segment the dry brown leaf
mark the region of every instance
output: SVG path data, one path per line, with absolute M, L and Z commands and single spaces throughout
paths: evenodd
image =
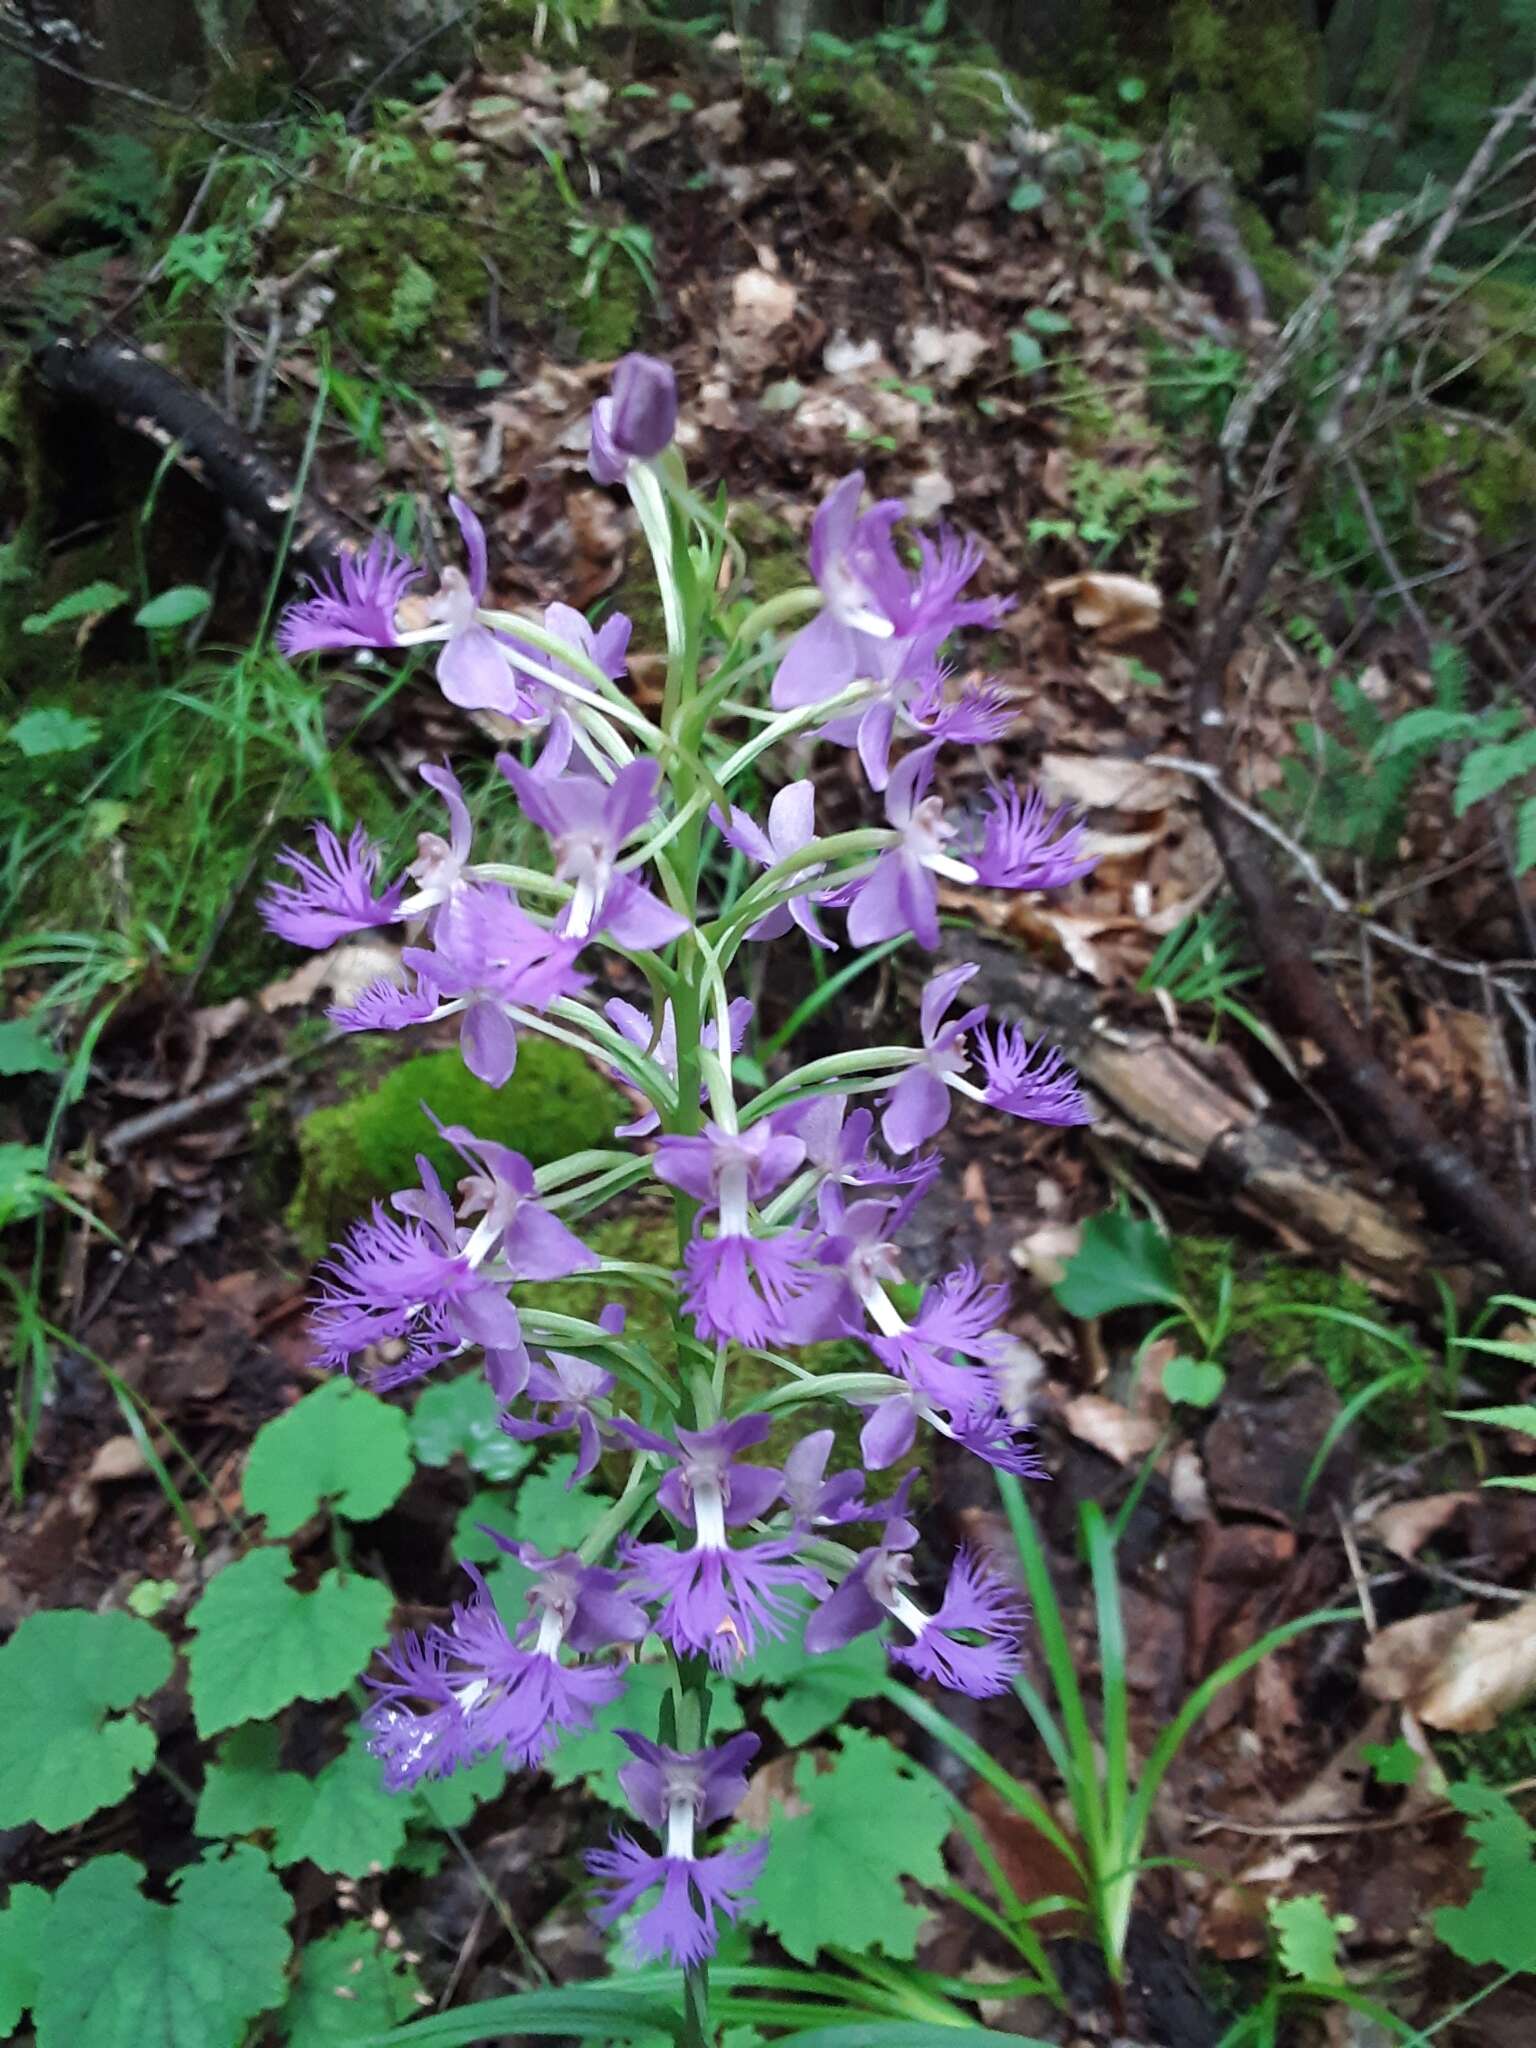
M 1081 1248 L 1081 1225 L 1077 1222 L 1045 1222 L 1013 1245 L 1010 1252 L 1011 1261 L 1022 1270 L 1028 1272 L 1041 1288 L 1054 1287 L 1064 1278 L 1067 1264 Z
M 1060 1415 L 1073 1435 L 1123 1465 L 1144 1457 L 1159 1439 L 1158 1424 L 1149 1417 L 1136 1415 L 1116 1402 L 1095 1394 L 1081 1394 L 1064 1404 Z
M 1107 645 L 1152 632 L 1161 624 L 1163 602 L 1160 590 L 1148 581 L 1116 573 L 1091 571 L 1047 583 L 1043 595 L 1050 600 L 1068 599 L 1076 625 L 1099 633 Z
M 1118 809 L 1136 812 L 1151 812 L 1168 808 L 1183 792 L 1181 780 L 1167 771 L 1150 767 L 1136 761 L 1103 754 L 1083 755 L 1048 752 L 1042 757 L 1037 778 L 1048 802 L 1077 804 L 1091 810 Z
M 730 307 L 721 328 L 721 351 L 733 370 L 742 376 L 758 376 L 783 362 L 792 344 L 798 296 L 793 283 L 758 266 L 738 273 L 732 281 Z
M 352 1003 L 370 985 L 383 978 L 402 984 L 405 978 L 398 947 L 376 939 L 345 942 L 305 961 L 295 972 L 266 986 L 256 999 L 266 1014 L 308 1003 L 322 988 L 329 989 L 338 1007 Z
M 1377 1698 L 1402 1701 L 1426 1724 L 1452 1733 L 1486 1732 L 1536 1690 L 1536 1600 L 1524 1600 L 1491 1621 L 1477 1621 L 1473 1604 L 1409 1618 L 1382 1630 L 1366 1650 L 1364 1680 L 1367 1690 Z
M 1427 1540 L 1445 1527 L 1462 1507 L 1478 1499 L 1475 1492 L 1451 1492 L 1397 1503 L 1382 1509 L 1373 1516 L 1368 1526 L 1370 1532 L 1387 1550 L 1404 1559 L 1412 1559 Z
M 138 1440 L 129 1434 L 121 1434 L 108 1439 L 98 1447 L 88 1469 L 87 1478 L 93 1485 L 139 1477 L 150 1469 Z

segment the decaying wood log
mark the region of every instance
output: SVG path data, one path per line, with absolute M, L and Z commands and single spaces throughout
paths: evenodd
M 987 1002 L 996 1017 L 1021 1023 L 1031 1038 L 1042 1036 L 1060 1046 L 1101 1109 L 1100 1130 L 1167 1165 L 1206 1177 L 1220 1190 L 1267 1215 L 1280 1228 L 1370 1270 L 1407 1292 L 1417 1293 L 1430 1266 L 1456 1263 L 1439 1255 L 1428 1238 L 1271 1116 L 1255 1083 L 1222 1073 L 1221 1065 L 1158 1027 L 1118 1023 L 1103 1014 L 1099 992 L 1042 968 L 1006 945 L 967 932 L 946 939 L 947 964 L 974 961 L 982 970 L 966 991 L 967 999 Z
M 121 338 L 104 335 L 88 338 L 59 336 L 39 351 L 34 363 L 48 389 L 103 411 L 125 429 L 177 450 L 179 465 L 205 485 L 268 546 L 276 545 L 293 513 L 289 555 L 293 565 L 315 576 L 333 570 L 340 554 L 356 547 L 358 536 L 335 511 L 310 493 L 296 495 L 294 481 L 201 392 Z

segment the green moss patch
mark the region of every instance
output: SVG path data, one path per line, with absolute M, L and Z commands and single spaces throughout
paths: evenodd
M 445 1124 L 464 1124 L 474 1135 L 514 1147 L 537 1166 L 607 1143 L 626 1106 L 619 1093 L 574 1050 L 534 1037 L 521 1042 L 516 1072 L 503 1089 L 492 1089 L 469 1073 L 456 1049 L 421 1055 L 393 1068 L 375 1088 L 308 1116 L 298 1129 L 299 1183 L 284 1217 L 306 1257 L 316 1259 L 377 1201 L 416 1182 L 416 1154 L 425 1156 L 449 1188 L 466 1172 L 460 1156 L 437 1134 L 427 1110 Z

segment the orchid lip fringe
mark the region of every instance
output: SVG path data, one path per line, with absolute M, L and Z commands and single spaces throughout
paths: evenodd
M 692 494 L 675 444 L 678 392 L 667 364 L 631 355 L 591 416 L 592 476 L 628 492 L 649 547 L 668 636 L 666 697 L 655 722 L 623 690 L 631 625 L 552 605 L 535 621 L 489 603 L 486 536 L 469 506 L 451 498 L 465 557 L 398 623 L 422 571 L 381 536 L 286 614 L 278 634 L 285 655 L 433 644 L 438 685 L 457 707 L 499 712 L 526 735 L 522 757 L 497 756 L 510 801 L 549 840 L 551 874 L 477 863 L 469 808 L 448 766 L 421 769 L 445 816 L 394 878 L 361 826 L 344 839 L 321 824 L 262 898 L 268 926 L 293 943 L 320 949 L 377 926 L 403 928 L 400 969 L 331 1014 L 342 1031 L 393 1031 L 455 1017 L 465 1065 L 490 1088 L 507 1083 L 528 1033 L 578 1048 L 644 1104 L 605 1148 L 545 1167 L 460 1125 L 440 1127 L 465 1172 L 451 1193 L 430 1163 L 353 1228 L 320 1269 L 311 1320 L 320 1361 L 390 1388 L 478 1356 L 511 1438 L 564 1437 L 584 1478 L 606 1452 L 630 1456 L 630 1481 L 574 1550 L 554 1556 L 497 1537 L 531 1576 L 526 1619 L 509 1627 L 478 1570 L 446 1623 L 394 1641 L 373 1678 L 365 1736 L 391 1787 L 406 1788 L 493 1755 L 530 1770 L 623 1693 L 628 1658 L 657 1638 L 674 1666 L 664 1729 L 620 1729 L 622 1789 L 634 1823 L 587 1856 L 600 1924 L 625 1918 L 633 1953 L 699 1971 L 750 1893 L 768 1842 L 709 1846 L 708 1831 L 738 1811 L 758 1738 L 706 1742 L 709 1672 L 727 1672 L 810 1608 L 805 1647 L 816 1654 L 889 1626 L 888 1655 L 907 1671 L 978 1698 L 1005 1690 L 1019 1667 L 1024 1610 L 1012 1586 L 964 1551 L 931 1610 L 916 1600 L 909 1475 L 880 1503 L 864 1487 L 935 1430 L 1009 1474 L 1038 1471 L 1027 1427 L 1006 1396 L 1005 1290 L 962 1266 L 927 1288 L 914 1314 L 901 1313 L 898 1238 L 940 1171 L 933 1145 L 958 1094 L 1023 1119 L 1065 1126 L 1089 1121 L 1081 1089 L 1059 1052 L 962 1005 L 973 966 L 938 972 L 923 991 L 919 1046 L 870 1045 L 815 1061 L 742 1098 L 733 1066 L 751 1015 L 730 979 L 742 947 L 793 936 L 826 950 L 905 938 L 936 948 L 940 882 L 1007 891 L 1059 888 L 1090 869 L 1083 826 L 1016 787 L 993 787 L 974 815 L 953 815 L 933 784 L 939 750 L 998 739 L 1010 716 L 1000 691 L 953 681 L 942 654 L 955 632 L 995 624 L 1006 604 L 967 595 L 981 551 L 949 532 L 900 545 L 901 501 L 864 505 L 862 473 L 839 482 L 814 517 L 808 585 L 745 614 L 718 610 L 725 531 Z M 672 1191 L 680 1230 L 675 1270 L 646 1269 L 671 1305 L 677 1362 L 661 1365 L 603 1296 L 604 1262 L 568 1221 L 649 1181 Z M 821 836 L 809 779 L 780 786 L 762 823 L 730 799 L 739 778 L 803 735 L 855 749 L 879 822 Z M 827 1385 L 795 1371 L 798 1347 L 859 1338 L 879 1368 Z M 519 1289 L 582 1274 L 593 1291 L 591 1316 L 540 1317 Z M 607 947 L 631 963 L 651 1005 L 594 998 L 593 951 Z M 733 901 L 710 902 L 705 830 L 721 835 L 752 877 Z M 836 1401 L 861 1410 L 858 1464 L 828 1471 L 838 1433 L 815 1416 Z M 752 1456 L 785 1417 L 800 1431 L 777 1465 Z M 742 1354 L 753 1354 L 752 1392 L 731 1383 Z M 784 1375 L 764 1398 L 762 1362 Z M 777 623 L 805 619 L 780 647 Z

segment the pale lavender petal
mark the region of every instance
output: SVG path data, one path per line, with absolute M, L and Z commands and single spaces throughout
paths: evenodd
M 476 1077 L 495 1089 L 502 1087 L 514 1071 L 517 1055 L 516 1033 L 511 1020 L 497 1001 L 482 998 L 471 1002 L 462 1016 L 460 1042 L 465 1064 Z

